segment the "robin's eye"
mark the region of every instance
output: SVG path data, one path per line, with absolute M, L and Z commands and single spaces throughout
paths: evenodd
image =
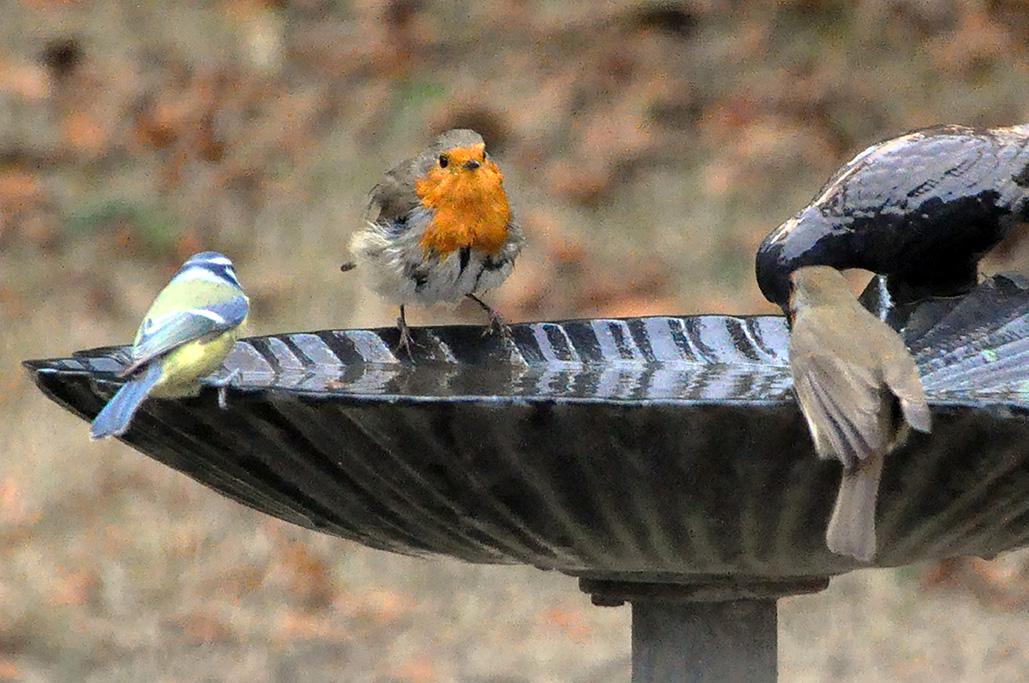
M 449 160 L 446 154 L 441 154 L 439 157 L 439 165 L 441 168 L 445 168 L 449 165 Z

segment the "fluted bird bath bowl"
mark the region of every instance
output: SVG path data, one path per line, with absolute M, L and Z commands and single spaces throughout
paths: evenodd
M 860 566 L 825 550 L 823 535 L 840 474 L 839 464 L 817 461 L 793 396 L 787 360 L 788 329 L 780 316 L 701 316 L 515 324 L 512 342 L 481 337 L 481 328 L 456 326 L 416 330 L 415 364 L 394 357 L 395 329 L 282 334 L 240 341 L 222 371 L 241 370 L 226 411 L 218 410 L 214 389 L 194 399 L 147 401 L 123 441 L 247 506 L 299 525 L 397 553 L 450 556 L 474 563 L 529 564 L 574 576 L 597 605 L 633 604 L 633 681 L 770 681 L 776 678 L 776 598 L 824 589 L 830 577 Z M 909 335 L 934 411 L 934 432 L 915 436 L 888 459 L 878 506 L 879 567 L 961 555 L 991 556 L 1029 543 L 1029 287 L 1017 278 L 996 277 L 962 299 L 934 305 Z M 124 350 L 104 348 L 26 364 L 43 393 L 84 419 L 91 419 L 116 389 Z

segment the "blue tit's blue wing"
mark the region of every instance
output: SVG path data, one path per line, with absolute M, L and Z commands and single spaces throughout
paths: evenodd
M 165 354 L 183 344 L 222 333 L 240 325 L 246 319 L 249 304 L 246 296 L 239 296 L 227 301 L 179 311 L 154 319 L 146 319 L 139 341 L 132 347 L 132 362 L 121 374 L 126 377 L 151 360 Z

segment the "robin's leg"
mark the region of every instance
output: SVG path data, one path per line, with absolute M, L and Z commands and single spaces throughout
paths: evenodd
M 225 378 L 218 380 L 211 380 L 210 385 L 218 390 L 218 404 L 220 409 L 225 410 L 228 408 L 227 399 L 227 393 L 228 387 L 232 385 L 233 381 L 239 376 L 240 372 L 239 368 L 234 368 Z
M 400 315 L 397 320 L 397 326 L 399 333 L 399 340 L 398 344 L 394 349 L 395 353 L 402 350 L 406 352 L 410 360 L 413 360 L 412 346 L 419 346 L 414 340 L 409 327 L 406 322 L 405 309 L 405 305 L 400 305 Z
M 484 335 L 499 333 L 503 338 L 511 338 L 511 331 L 509 326 L 500 314 L 479 298 L 473 294 L 467 294 L 468 297 L 480 306 L 490 317 L 490 322 L 488 327 L 484 333 Z

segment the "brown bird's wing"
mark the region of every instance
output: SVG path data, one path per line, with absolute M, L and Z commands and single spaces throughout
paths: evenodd
M 844 361 L 827 353 L 803 351 L 791 354 L 791 365 L 797 396 L 815 442 L 816 450 L 821 458 L 838 458 L 848 470 L 871 457 L 885 451 L 893 437 L 891 426 L 892 412 L 884 398 L 884 389 L 874 370 Z M 812 340 L 807 340 L 812 344 L 801 348 L 821 348 Z M 804 334 L 803 328 L 795 328 L 793 335 Z M 791 343 L 791 348 L 797 343 L 795 338 Z
M 906 422 L 913 428 L 924 433 L 931 432 L 931 414 L 915 362 L 899 338 L 897 344 L 884 365 L 884 378 L 891 391 L 899 399 L 902 413 Z

